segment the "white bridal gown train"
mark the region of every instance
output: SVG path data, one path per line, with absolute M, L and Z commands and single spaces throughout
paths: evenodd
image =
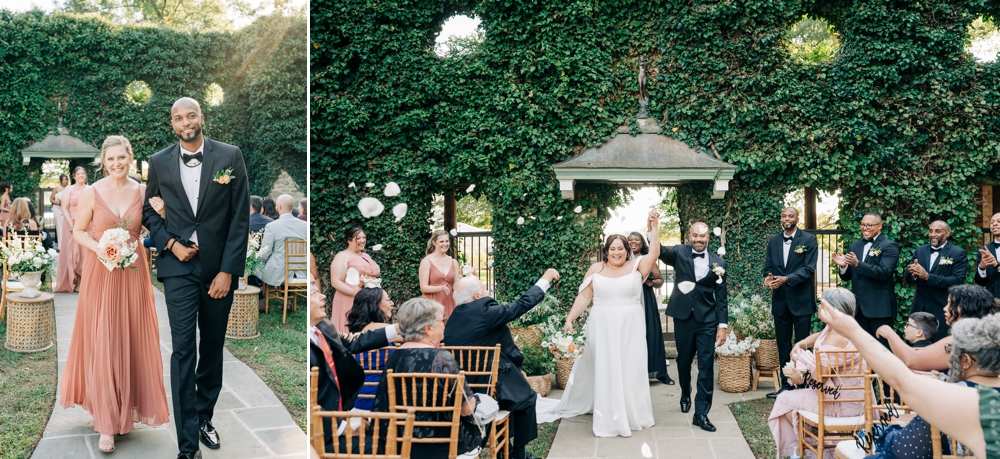
M 633 430 L 654 426 L 648 378 L 645 320 L 642 299 L 642 276 L 636 269 L 640 259 L 636 259 L 631 272 L 623 277 L 611 278 L 596 273 L 583 281 L 580 291 L 593 282 L 594 294 L 593 304 L 584 331 L 587 343 L 582 355 L 575 364 L 561 400 L 539 398 L 536 408 L 538 423 L 550 422 L 560 418 L 593 413 L 593 431 L 597 437 L 630 436 Z

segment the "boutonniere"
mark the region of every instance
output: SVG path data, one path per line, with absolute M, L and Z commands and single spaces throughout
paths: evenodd
M 880 248 L 871 248 L 869 252 L 869 256 L 871 256 L 876 257 L 880 255 L 882 251 Z
M 794 251 L 795 253 L 800 254 L 804 253 L 806 250 L 806 246 L 802 245 L 800 245 L 796 247 L 795 246 Z
M 218 171 L 215 175 L 213 181 L 220 184 L 224 185 L 229 184 L 232 179 L 236 178 L 232 175 L 232 167 L 227 169 Z
M 722 277 L 725 273 L 726 272 L 724 268 L 719 266 L 718 263 L 713 263 L 713 265 L 712 272 L 716 274 L 718 278 L 716 282 L 717 284 L 721 284 L 723 281 Z
M 952 265 L 954 262 L 952 258 L 944 257 L 940 260 L 939 264 L 942 265 Z

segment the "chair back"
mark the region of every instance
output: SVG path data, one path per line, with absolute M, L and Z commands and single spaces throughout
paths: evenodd
M 310 370 L 309 402 L 309 406 L 311 407 L 318 404 L 318 377 L 319 367 L 313 366 Z
M 414 428 L 450 428 L 450 436 L 444 437 L 413 438 L 412 443 L 449 443 L 449 459 L 457 456 L 460 415 L 464 397 L 465 373 L 460 371 L 458 375 L 434 373 L 395 373 L 390 369 L 386 370 L 387 390 L 390 413 L 400 413 L 414 408 L 418 413 L 432 414 L 435 419 L 431 420 L 414 420 Z M 448 418 L 450 414 L 450 420 L 436 420 L 437 417 Z
M 291 273 L 296 272 L 308 272 L 309 267 L 307 257 L 308 249 L 306 240 L 300 239 L 287 239 L 284 241 L 285 257 L 285 277 L 286 283 L 291 277 Z
M 311 444 L 321 458 L 327 459 L 354 458 L 393 459 L 409 459 L 412 441 L 415 415 L 416 410 L 411 408 L 404 413 L 393 413 L 354 411 L 323 411 L 319 405 L 312 405 L 310 426 L 312 430 Z M 337 430 L 341 422 L 346 424 L 342 435 L 331 435 L 330 453 L 326 449 L 324 421 L 327 418 L 331 419 L 331 429 Z
M 865 403 L 865 392 L 870 392 L 871 388 L 866 377 L 869 373 L 868 368 L 859 351 L 855 350 L 817 350 L 815 354 L 816 360 L 816 372 L 812 378 L 818 394 L 818 413 L 821 420 L 824 416 L 827 403 L 841 404 L 854 403 Z M 828 386 L 828 380 L 832 385 Z
M 468 386 L 474 391 L 484 393 L 496 399 L 496 394 L 501 345 L 497 344 L 493 346 L 442 346 L 441 348 L 451 352 L 466 376 Z M 469 381 L 478 381 L 474 383 Z
M 396 349 L 393 345 L 381 348 L 354 354 L 355 358 L 364 370 L 366 377 L 370 375 L 380 376 L 384 369 L 384 365 L 392 351 Z M 357 398 L 362 399 L 375 399 L 375 394 L 358 393 Z M 367 378 L 363 385 L 366 387 L 378 388 L 378 381 L 368 381 Z
M 898 392 L 890 386 L 884 383 L 882 378 L 877 373 L 870 373 L 865 376 L 866 382 L 865 386 L 873 390 L 864 390 L 865 404 L 864 412 L 865 418 L 865 424 L 864 431 L 867 436 L 862 443 L 867 454 L 872 454 L 874 442 L 871 436 L 876 424 L 887 425 L 902 414 L 911 413 L 913 410 L 901 400 L 897 404 Z

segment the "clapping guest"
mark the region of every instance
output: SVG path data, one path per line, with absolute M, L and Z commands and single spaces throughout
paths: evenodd
M 647 353 L 647 366 L 648 376 L 669 385 L 675 385 L 674 381 L 668 376 L 662 324 L 660 318 L 660 313 L 654 289 L 661 287 L 664 283 L 663 277 L 658 264 L 654 264 L 648 276 L 644 280 L 642 288 L 642 299 L 645 316 Z M 649 254 L 649 247 L 643 235 L 638 232 L 632 232 L 627 238 L 633 259 Z
M 355 226 L 345 230 L 344 239 L 348 248 L 336 254 L 331 264 L 331 285 L 336 291 L 333 298 L 331 320 L 338 329 L 346 329 L 347 323 L 347 315 L 353 306 L 355 294 L 360 290 L 360 276 L 376 278 L 380 275 L 380 267 L 365 251 L 365 246 L 367 241 L 365 232 L 359 227 Z M 359 279 L 348 283 L 347 274 L 352 267 L 359 273 Z
M 867 331 L 874 336 L 877 329 L 884 325 L 891 325 L 895 319 L 897 311 L 894 276 L 900 253 L 897 244 L 881 233 L 883 220 L 878 212 L 866 212 L 860 223 L 863 238 L 852 243 L 847 254 L 835 253 L 831 259 L 840 267 L 840 278 L 844 281 L 851 281 L 851 289 L 857 298 L 857 322 Z
M 354 304 L 348 316 L 348 331 L 353 334 L 379 329 L 392 326 L 390 321 L 394 304 L 387 292 L 379 287 L 365 287 L 354 296 Z M 378 362 L 365 361 L 360 362 L 364 370 L 371 370 L 370 366 L 377 362 L 380 368 L 391 353 L 391 350 L 379 351 L 377 356 Z M 360 410 L 371 410 L 374 398 L 360 398 L 355 402 L 354 407 Z M 360 394 L 375 396 L 375 387 L 366 385 L 361 388 Z M 379 375 L 365 374 L 365 383 L 378 383 Z
M 939 324 L 943 324 L 932 338 L 933 341 L 939 340 L 948 334 L 948 327 L 944 318 L 944 310 L 948 297 L 948 290 L 952 285 L 964 284 L 968 267 L 968 257 L 966 252 L 958 246 L 947 243 L 952 231 L 946 222 L 938 220 L 930 223 L 928 237 L 930 243 L 917 247 L 913 257 L 904 274 L 904 279 L 916 287 L 910 312 L 928 312 L 936 316 Z
M 420 262 L 418 273 L 422 297 L 436 301 L 445 307 L 445 320 L 449 318 L 456 305 L 452 295 L 454 285 L 459 276 L 457 272 L 459 268 L 458 263 L 451 255 L 451 235 L 445 230 L 435 230 L 428 241 L 425 256 Z
M 769 238 L 763 272 L 764 286 L 772 291 L 771 310 L 773 317 L 780 364 L 783 368 L 790 360 L 792 343 L 805 339 L 810 334 L 812 317 L 816 310 L 815 291 L 813 280 L 818 256 L 818 244 L 815 236 L 797 228 L 799 217 L 797 209 L 787 206 L 781 213 L 780 220 L 783 231 Z M 783 373 L 781 377 L 782 384 L 780 389 L 775 392 L 767 394 L 767 398 L 775 398 L 784 391 L 792 389 Z
M 998 263 L 998 249 L 1000 249 L 1000 211 L 992 216 L 990 224 L 990 230 L 992 237 L 992 242 L 978 248 L 976 263 L 977 270 L 974 279 L 976 284 L 986 287 L 994 297 L 1000 299 L 1000 263 Z
M 546 291 L 559 276 L 555 269 L 548 269 L 537 282 L 514 303 L 502 305 L 493 298 L 481 280 L 473 276 L 464 277 L 455 284 L 454 300 L 458 305 L 446 325 L 444 332 L 444 342 L 452 346 L 490 346 L 501 345 L 497 398 L 500 409 L 510 411 L 511 420 L 512 446 L 511 457 L 515 459 L 532 458 L 525 451 L 525 445 L 537 437 L 537 428 L 535 403 L 537 396 L 520 371 L 524 356 L 515 344 L 508 328 L 508 324 L 533 308 L 543 299 Z

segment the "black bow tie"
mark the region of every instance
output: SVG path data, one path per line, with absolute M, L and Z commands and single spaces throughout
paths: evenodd
M 939 252 L 943 247 L 943 245 L 939 247 L 935 247 L 931 246 L 930 249 L 933 252 Z
M 994 242 L 993 245 L 994 249 L 1000 249 L 1000 242 Z
M 704 258 L 705 256 L 705 252 L 697 253 L 698 252 L 693 252 L 692 255 L 693 258 Z
M 784 242 L 788 242 L 792 241 L 793 237 L 791 236 L 783 236 L 783 238 Z
M 194 167 L 202 163 L 203 157 L 203 152 L 198 152 L 191 155 L 181 153 L 182 160 L 186 166 L 190 167 Z
M 874 238 L 870 239 L 864 238 L 866 239 L 863 239 L 867 245 L 867 243 L 872 243 L 874 242 Z

